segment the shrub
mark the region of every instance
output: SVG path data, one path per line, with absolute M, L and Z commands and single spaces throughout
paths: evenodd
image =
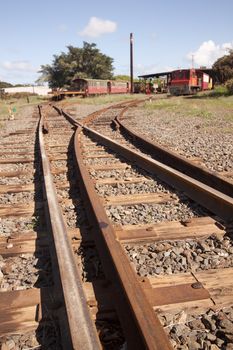
M 215 97 L 228 96 L 229 94 L 229 93 L 225 85 L 217 85 L 219 86 L 215 86 L 214 90 L 209 91 L 211 92 L 209 92 L 205 94 L 210 97 Z
M 233 78 L 228 80 L 227 81 L 225 85 L 229 94 L 232 95 L 233 95 Z
M 9 94 L 11 98 L 15 98 L 17 99 L 33 96 L 37 96 L 37 94 L 36 93 L 22 92 L 15 92 L 17 93 L 13 93 Z

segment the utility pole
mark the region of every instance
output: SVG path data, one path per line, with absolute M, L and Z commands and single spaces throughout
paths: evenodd
M 133 33 L 130 33 L 130 91 L 132 95 L 134 93 L 133 78 Z
M 192 65 L 191 67 L 193 70 L 194 66 L 194 54 L 192 54 L 192 64 L 191 62 Z

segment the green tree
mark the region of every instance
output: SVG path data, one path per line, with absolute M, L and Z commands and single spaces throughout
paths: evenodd
M 224 83 L 228 80 L 233 78 L 233 50 L 229 50 L 229 54 L 226 55 L 218 59 L 213 65 L 213 69 L 217 79 L 220 83 Z
M 69 87 L 73 79 L 79 77 L 83 78 L 104 79 L 112 79 L 113 75 L 113 59 L 101 53 L 94 43 L 83 42 L 83 48 L 79 48 L 71 46 L 71 45 L 67 47 L 69 51 L 67 53 L 63 52 L 59 55 L 55 55 L 53 60 L 52 65 L 42 65 L 39 72 L 42 73 L 41 77 L 37 80 L 42 81 L 47 81 L 50 87 L 55 88 Z
M 227 89 L 227 91 L 229 95 L 233 95 L 233 79 L 230 79 L 226 81 L 225 85 Z
M 130 76 L 128 75 L 117 75 L 113 77 L 114 80 L 129 81 L 130 81 Z
M 0 88 L 4 88 L 13 87 L 13 85 L 9 83 L 1 81 L 0 82 Z

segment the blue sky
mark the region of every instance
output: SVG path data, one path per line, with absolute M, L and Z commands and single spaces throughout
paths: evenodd
M 38 70 L 42 64 L 52 64 L 53 55 L 66 51 L 66 45 L 82 47 L 84 41 L 96 43 L 101 52 L 114 59 L 115 74 L 129 74 L 129 35 L 131 31 L 134 35 L 134 75 L 145 74 L 183 67 L 190 67 L 193 54 L 194 65 L 198 67 L 202 65 L 211 66 L 214 61 L 225 54 L 228 48 L 233 48 L 233 0 L 227 0 L 166 0 L 162 1 L 150 0 L 145 1 L 119 0 L 110 1 L 50 0 L 16 0 L 2 1 L 0 11 L 0 80 L 16 83 L 33 83 L 39 77 Z

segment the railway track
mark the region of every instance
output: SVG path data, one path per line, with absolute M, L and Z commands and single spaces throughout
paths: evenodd
M 208 169 L 210 172 L 219 177 L 232 182 L 233 177 L 232 168 L 231 143 L 231 136 L 223 130 L 221 132 L 221 125 L 217 126 L 211 130 L 211 123 L 209 123 L 209 129 L 203 132 L 202 125 L 203 120 L 199 119 L 200 124 L 195 124 L 192 118 L 187 118 L 187 128 L 183 127 L 184 123 L 180 125 L 178 119 L 171 128 L 169 116 L 164 115 L 164 117 L 158 115 L 158 119 L 154 114 L 149 118 L 145 109 L 145 119 L 141 118 L 142 109 L 136 107 L 123 114 L 121 119 L 122 129 L 126 129 L 130 132 L 136 133 L 136 137 L 143 133 L 146 141 L 142 141 L 147 148 L 151 149 L 151 145 L 148 145 L 148 140 L 158 140 L 154 142 L 157 148 L 156 156 L 163 155 L 171 160 L 169 153 L 173 154 L 173 160 L 175 155 L 173 150 L 182 157 L 176 157 L 180 164 L 179 158 L 189 160 L 189 162 L 199 166 L 199 168 Z M 197 141 L 202 138 L 202 147 Z M 150 128 L 149 120 L 153 123 Z M 161 103 L 157 100 L 157 107 Z M 146 125 L 140 124 L 141 120 Z M 216 123 L 212 122 L 212 127 Z M 138 118 L 138 124 L 135 123 Z M 156 121 L 153 122 L 154 117 Z M 171 115 L 171 120 L 173 119 Z
M 117 134 L 117 138 L 122 138 L 123 142 L 129 141 L 128 146 L 136 150 L 141 151 L 155 159 L 176 169 L 183 173 L 193 177 L 214 188 L 232 197 L 233 195 L 233 183 L 230 178 L 231 172 L 225 172 L 224 175 L 215 171 L 209 170 L 198 161 L 186 158 L 164 147 L 158 143 L 150 141 L 148 138 L 133 130 L 133 128 L 128 126 L 125 121 L 130 117 L 130 107 L 134 107 L 145 101 L 143 100 L 132 103 L 131 106 L 126 106 L 120 110 L 118 114 L 112 116 L 111 114 L 106 116 L 102 114 L 98 118 L 98 120 L 94 120 L 91 126 L 96 130 L 99 130 L 107 136 L 110 135 L 114 138 L 114 134 Z M 117 130 L 121 132 L 119 133 L 114 132 L 113 126 L 115 126 L 115 131 Z M 89 122 L 92 120 L 87 120 L 87 124 Z
M 60 349 L 60 335 L 58 318 L 63 319 L 64 308 L 58 312 L 54 312 L 56 303 L 53 291 L 54 281 L 51 255 L 52 251 L 49 247 L 50 234 L 46 219 L 46 209 L 43 194 L 43 176 L 41 166 L 41 157 L 38 136 L 38 111 L 31 115 L 27 115 L 19 121 L 9 122 L 9 131 L 1 138 L 1 156 L 0 160 L 1 168 L 0 177 L 1 181 L 0 190 L 1 211 L 0 232 L 0 247 L 1 265 L 0 270 L 1 274 L 0 283 L 1 288 L 0 299 L 1 309 L 0 320 L 1 349 L 40 348 L 39 344 L 45 347 L 49 346 L 54 349 Z M 14 128 L 14 123 L 22 126 Z
M 42 324 L 52 320 L 51 334 L 56 334 L 62 348 L 86 349 L 111 348 L 119 349 L 127 343 L 128 349 L 231 349 L 233 320 L 232 295 L 233 281 L 231 277 L 233 264 L 233 248 L 231 243 L 233 202 L 227 191 L 232 189 L 213 188 L 189 176 L 188 170 L 183 173 L 153 159 L 150 150 L 131 144 L 117 131 L 120 120 L 116 120 L 116 131 L 112 131 L 109 126 L 117 116 L 124 112 L 126 105 L 122 104 L 93 114 L 79 123 L 64 111 L 57 109 L 58 115 L 50 107 L 39 109 L 41 117 L 37 134 L 39 142 L 33 151 L 41 150 L 36 159 L 22 153 L 22 159 L 12 159 L 3 151 L 2 164 L 23 164 L 23 159 L 40 164 L 32 181 L 37 184 L 39 194 L 44 187 L 43 200 L 35 202 L 33 207 L 30 203 L 18 205 L 18 216 L 27 215 L 25 211 L 33 208 L 37 226 L 42 224 L 46 226 L 29 233 L 23 230 L 15 236 L 6 234 L 6 238 L 2 238 L 2 255 L 9 256 L 28 254 L 28 249 L 35 254 L 35 238 L 49 256 L 53 273 L 52 282 L 38 291 L 36 300 L 25 293 L 36 293 L 34 288 L 16 292 L 19 304 L 14 302 L 15 294 L 11 291 L 2 292 L 2 300 L 11 300 L 4 309 L 3 326 L 7 335 L 25 327 L 35 327 L 31 320 L 22 322 L 22 309 L 36 304 L 31 315 L 40 304 L 48 312 L 41 316 Z M 5 193 L 25 192 L 33 186 L 27 179 L 27 183 L 5 185 Z M 10 172 L 6 165 L 4 176 L 25 176 L 28 167 L 20 165 Z M 15 203 L 7 208 L 2 206 L 1 211 L 8 210 L 8 215 L 15 217 Z M 9 326 L 13 313 L 21 316 Z M 43 209 L 45 216 L 34 211 Z M 32 133 L 32 129 L 27 129 L 24 134 Z M 38 294 L 46 296 L 45 300 L 39 298 Z M 92 320 L 96 321 L 97 329 Z

